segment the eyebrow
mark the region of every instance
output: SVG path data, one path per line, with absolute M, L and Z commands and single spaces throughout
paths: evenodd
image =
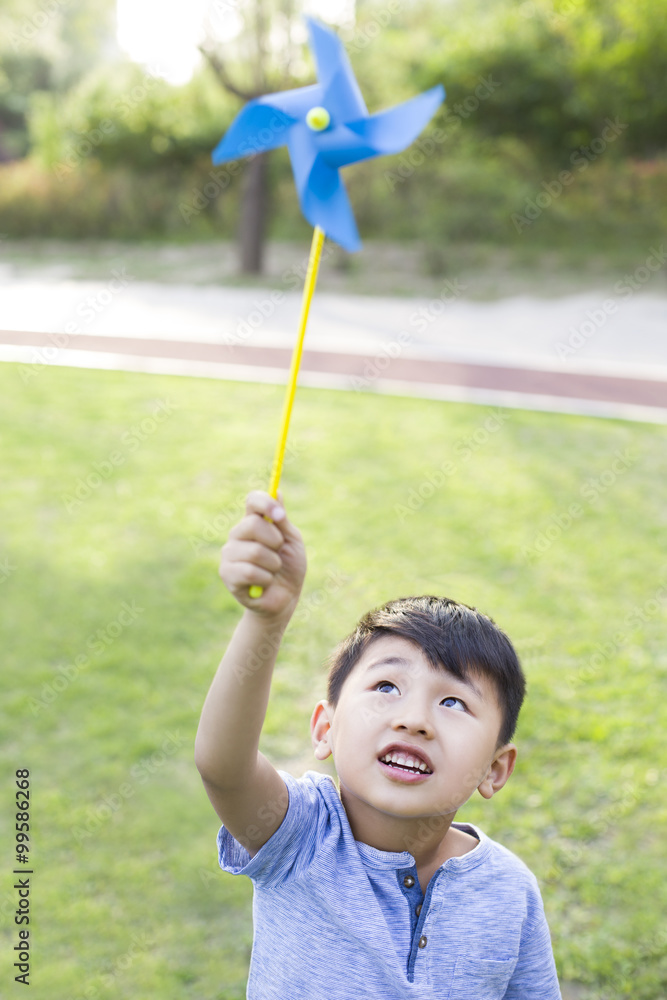
M 411 666 L 411 662 L 405 658 L 398 656 L 387 656 L 368 665 L 364 672 L 368 673 L 379 667 L 388 666 L 396 666 L 406 668 Z M 448 676 L 461 683 L 472 690 L 482 702 L 484 700 L 484 696 L 477 686 L 473 682 L 472 680 L 466 677 L 460 677 L 446 670 Z

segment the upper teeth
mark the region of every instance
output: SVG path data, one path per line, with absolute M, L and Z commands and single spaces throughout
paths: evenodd
M 382 757 L 381 760 L 386 763 L 393 763 L 405 766 L 416 768 L 424 772 L 430 771 L 425 763 L 419 759 L 411 755 L 401 752 L 390 752 Z

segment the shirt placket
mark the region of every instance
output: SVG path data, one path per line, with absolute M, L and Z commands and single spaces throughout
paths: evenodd
M 403 893 L 410 902 L 411 927 L 411 947 L 408 961 L 407 976 L 409 982 L 414 982 L 416 961 L 421 957 L 425 956 L 428 946 L 428 936 L 424 933 L 425 923 L 428 916 L 434 888 L 442 872 L 438 871 L 431 877 L 425 896 L 421 893 L 416 867 L 398 870 L 399 884 Z

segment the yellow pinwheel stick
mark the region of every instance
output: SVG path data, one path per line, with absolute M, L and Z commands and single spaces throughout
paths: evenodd
M 304 288 L 298 338 L 294 349 L 284 403 L 280 433 L 273 463 L 269 493 L 276 500 L 284 458 L 291 415 L 296 389 L 310 307 L 316 285 L 325 234 L 317 225 L 314 230 Z M 252 585 L 248 591 L 250 598 L 260 598 L 264 589 L 258 585 Z

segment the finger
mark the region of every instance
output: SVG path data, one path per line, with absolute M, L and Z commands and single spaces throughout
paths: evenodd
M 258 585 L 266 590 L 274 580 L 274 575 L 261 568 L 249 563 L 238 562 L 227 568 L 225 576 L 225 583 L 232 592 L 246 593 L 250 586 Z
M 246 511 L 248 515 L 256 513 L 269 518 L 281 531 L 285 540 L 300 541 L 302 536 L 298 529 L 290 522 L 284 508 L 267 493 L 260 491 L 253 491 L 246 497 Z M 282 501 L 282 492 L 278 490 L 278 498 Z
M 301 541 L 302 538 L 301 533 L 297 527 L 290 521 L 286 513 L 278 520 L 274 522 L 282 534 L 284 541 Z
M 282 568 L 282 560 L 276 552 L 257 542 L 233 539 L 224 546 L 223 558 L 227 564 L 240 563 L 248 563 L 259 567 L 273 574 L 278 573 Z
M 280 503 L 272 497 L 268 492 L 262 491 L 251 491 L 246 498 L 246 515 L 257 514 L 268 518 L 273 521 L 278 521 L 284 514 L 284 510 Z
M 230 530 L 228 538 L 237 540 L 256 541 L 275 551 L 279 550 L 285 543 L 285 537 L 278 527 L 260 515 L 253 514 L 247 516 Z

